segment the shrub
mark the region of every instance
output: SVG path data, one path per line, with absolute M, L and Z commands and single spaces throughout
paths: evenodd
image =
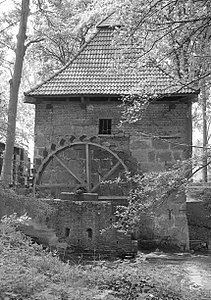
M 157 300 L 207 300 L 211 299 L 211 291 L 205 291 L 193 288 L 193 284 L 187 279 L 186 272 L 179 266 L 174 266 L 170 267 L 163 265 L 156 266 L 142 260 L 143 259 L 137 258 L 133 263 L 129 261 L 119 261 L 111 263 L 105 262 L 98 263 L 98 265 L 93 268 L 87 268 L 87 273 L 86 275 L 91 285 L 96 284 L 102 291 L 106 290 L 111 292 L 109 294 L 117 299 L 124 299 L 130 300 L 134 299 Z
M 143 261 L 142 258 L 137 258 L 134 262 L 128 261 L 117 261 L 111 262 L 101 261 L 97 263 L 82 265 L 64 263 L 56 256 L 34 243 L 17 229 L 20 219 L 15 215 L 3 218 L 0 225 L 0 299 L 9 300 L 79 300 L 102 299 L 107 300 L 124 299 L 130 300 L 134 299 L 155 300 L 206 300 L 211 299 L 211 295 L 199 290 L 193 290 L 191 285 L 185 278 L 185 272 L 179 267 L 173 267 L 170 269 L 164 266 L 157 267 Z
M 47 217 L 54 213 L 54 209 L 47 202 L 42 199 L 40 199 L 36 198 L 31 195 L 18 195 L 13 189 L 5 188 L 0 182 L 0 218 L 1 218 L 5 215 L 10 215 L 14 213 L 16 213 L 20 216 L 26 213 L 32 217 L 33 218 L 37 217 L 35 218 L 39 221 L 42 221 L 46 219 L 46 217 Z
M 12 299 L 16 300 L 25 299 L 88 299 L 86 295 L 92 296 L 93 291 L 86 291 L 82 283 L 80 290 L 74 285 L 82 280 L 83 282 L 83 277 L 77 266 L 71 266 L 60 261 L 58 257 L 53 256 L 52 253 L 43 250 L 42 247 L 34 243 L 17 229 L 18 221 L 17 215 L 11 215 L 13 216 L 3 218 L 0 227 L 0 299 Z

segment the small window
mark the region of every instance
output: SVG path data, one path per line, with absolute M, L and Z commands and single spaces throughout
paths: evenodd
M 88 238 L 92 238 L 93 232 L 92 234 L 92 229 L 90 228 L 88 228 L 87 231 Z
M 69 237 L 70 232 L 70 228 L 65 228 L 65 237 Z
M 105 134 L 110 135 L 111 133 L 111 131 L 112 119 L 99 119 L 99 134 Z

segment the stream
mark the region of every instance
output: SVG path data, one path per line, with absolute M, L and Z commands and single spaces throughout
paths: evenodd
M 177 254 L 157 253 L 151 253 L 147 254 L 143 254 L 146 260 L 153 264 L 159 265 L 172 266 L 181 266 L 181 269 L 184 269 L 187 277 L 190 280 L 194 287 L 198 287 L 207 290 L 211 290 L 211 253 L 207 254 L 200 254 L 196 255 L 186 254 Z

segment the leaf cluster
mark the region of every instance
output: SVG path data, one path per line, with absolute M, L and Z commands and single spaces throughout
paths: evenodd
M 49 217 L 54 213 L 54 209 L 47 202 L 40 199 L 35 198 L 31 195 L 18 195 L 15 190 L 4 187 L 1 183 L 0 185 L 0 216 L 9 215 L 15 213 L 19 216 L 23 215 L 26 213 L 31 217 L 41 222 L 47 218 L 45 217 Z
M 43 39 L 41 42 L 33 45 L 33 46 L 29 51 L 29 56 L 34 58 L 41 63 L 42 68 L 41 72 L 45 79 L 45 73 L 52 74 L 70 61 L 75 56 L 78 51 L 87 41 L 91 37 L 95 31 L 95 26 L 109 11 L 113 6 L 107 1 L 103 1 L 103 3 L 98 3 L 94 0 L 73 0 L 69 1 L 65 0 L 61 1 L 44 1 L 40 0 L 34 2 L 37 7 L 33 28 L 36 35 Z
M 144 61 L 153 61 L 164 68 L 171 74 L 176 75 L 178 79 L 190 82 L 206 73 L 209 74 L 209 61 L 205 57 L 210 56 L 209 47 L 209 41 L 210 37 L 209 33 L 210 25 L 210 5 L 209 1 L 197 1 L 191 0 L 187 1 L 177 0 L 173 1 L 165 0 L 159 0 L 147 1 L 138 0 L 131 2 L 127 1 L 127 10 L 123 5 L 120 14 L 124 26 L 121 31 L 121 44 L 123 39 L 130 41 L 131 48 L 139 49 L 139 55 L 135 58 L 141 67 Z M 129 49 L 127 48 L 125 54 Z
M 60 261 L 59 258 L 54 256 L 50 253 L 45 251 L 39 246 L 33 243 L 16 229 L 17 221 L 16 217 L 12 216 L 3 218 L 0 227 L 0 298 L 3 299 L 54 299 L 86 299 L 92 296 L 92 291 L 90 292 L 81 287 L 80 292 L 77 287 L 74 287 L 74 283 L 80 280 L 81 274 L 77 267 L 72 267 Z
M 107 262 L 103 261 L 99 262 L 96 266 L 92 267 L 88 266 L 84 268 L 86 272 L 88 281 L 91 287 L 94 282 L 103 293 L 107 292 L 107 296 L 105 299 L 124 299 L 163 300 L 168 300 L 205 299 L 209 299 L 209 293 L 203 292 L 199 290 L 191 290 L 191 284 L 188 279 L 184 270 L 179 266 L 173 266 L 170 268 L 163 265 L 158 267 L 155 265 L 151 265 L 142 259 L 138 257 L 134 262 L 126 261 Z
M 124 207 L 120 206 L 117 211 L 117 226 L 126 230 L 132 230 L 138 227 L 144 215 L 152 216 L 174 192 L 176 198 L 181 194 L 179 193 L 184 193 L 186 186 L 188 182 L 187 175 L 187 170 L 190 170 L 190 161 L 179 163 L 169 170 L 162 171 L 158 172 L 149 172 L 144 174 L 139 174 L 132 176 L 128 175 L 127 179 L 130 183 L 132 188 L 129 195 L 128 200 L 128 206 Z

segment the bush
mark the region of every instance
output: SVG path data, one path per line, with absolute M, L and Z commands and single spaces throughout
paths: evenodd
M 12 215 L 13 216 L 3 218 L 0 227 L 0 299 L 12 299 L 16 300 L 25 299 L 86 299 L 87 295 L 91 297 L 93 292 L 85 289 L 82 283 L 80 291 L 75 285 L 77 283 L 81 281 L 82 275 L 77 266 L 71 266 L 60 261 L 58 257 L 53 256 L 52 253 L 43 250 L 42 247 L 32 243 L 30 239 L 17 230 L 18 220 L 16 216 Z
M 103 262 L 99 263 L 95 268 L 91 268 L 87 270 L 87 278 L 92 286 L 94 281 L 99 289 L 110 291 L 111 296 L 116 297 L 110 299 L 123 299 L 131 300 L 135 299 L 156 300 L 199 300 L 201 299 L 206 300 L 211 299 L 211 290 L 210 292 L 194 289 L 193 286 L 187 278 L 186 273 L 180 266 L 173 266 L 170 268 L 164 265 L 160 266 L 152 265 L 150 263 L 146 262 L 139 258 L 137 258 L 133 263 L 129 261 L 118 261 L 113 263 Z
M 169 270 L 166 266 L 157 267 L 145 262 L 139 257 L 134 262 L 128 261 L 120 261 L 110 262 L 102 261 L 97 263 L 82 265 L 64 263 L 58 257 L 34 243 L 17 229 L 20 221 L 15 214 L 11 216 L 3 218 L 0 225 L 0 299 L 9 300 L 52 300 L 85 300 L 96 299 L 113 300 L 117 299 L 128 300 L 136 299 L 155 300 L 205 300 L 211 299 L 211 294 L 207 295 L 203 292 L 199 290 L 192 290 L 189 282 L 185 280 L 185 272 L 179 267 L 173 267 Z
M 34 197 L 31 195 L 18 195 L 13 189 L 5 188 L 0 182 L 0 218 L 1 218 L 5 215 L 11 215 L 15 213 L 19 216 L 24 215 L 26 212 L 31 217 L 37 220 L 35 221 L 41 222 L 45 221 L 47 217 L 50 217 L 55 211 L 55 210 L 48 202 L 43 199 L 39 199 Z

